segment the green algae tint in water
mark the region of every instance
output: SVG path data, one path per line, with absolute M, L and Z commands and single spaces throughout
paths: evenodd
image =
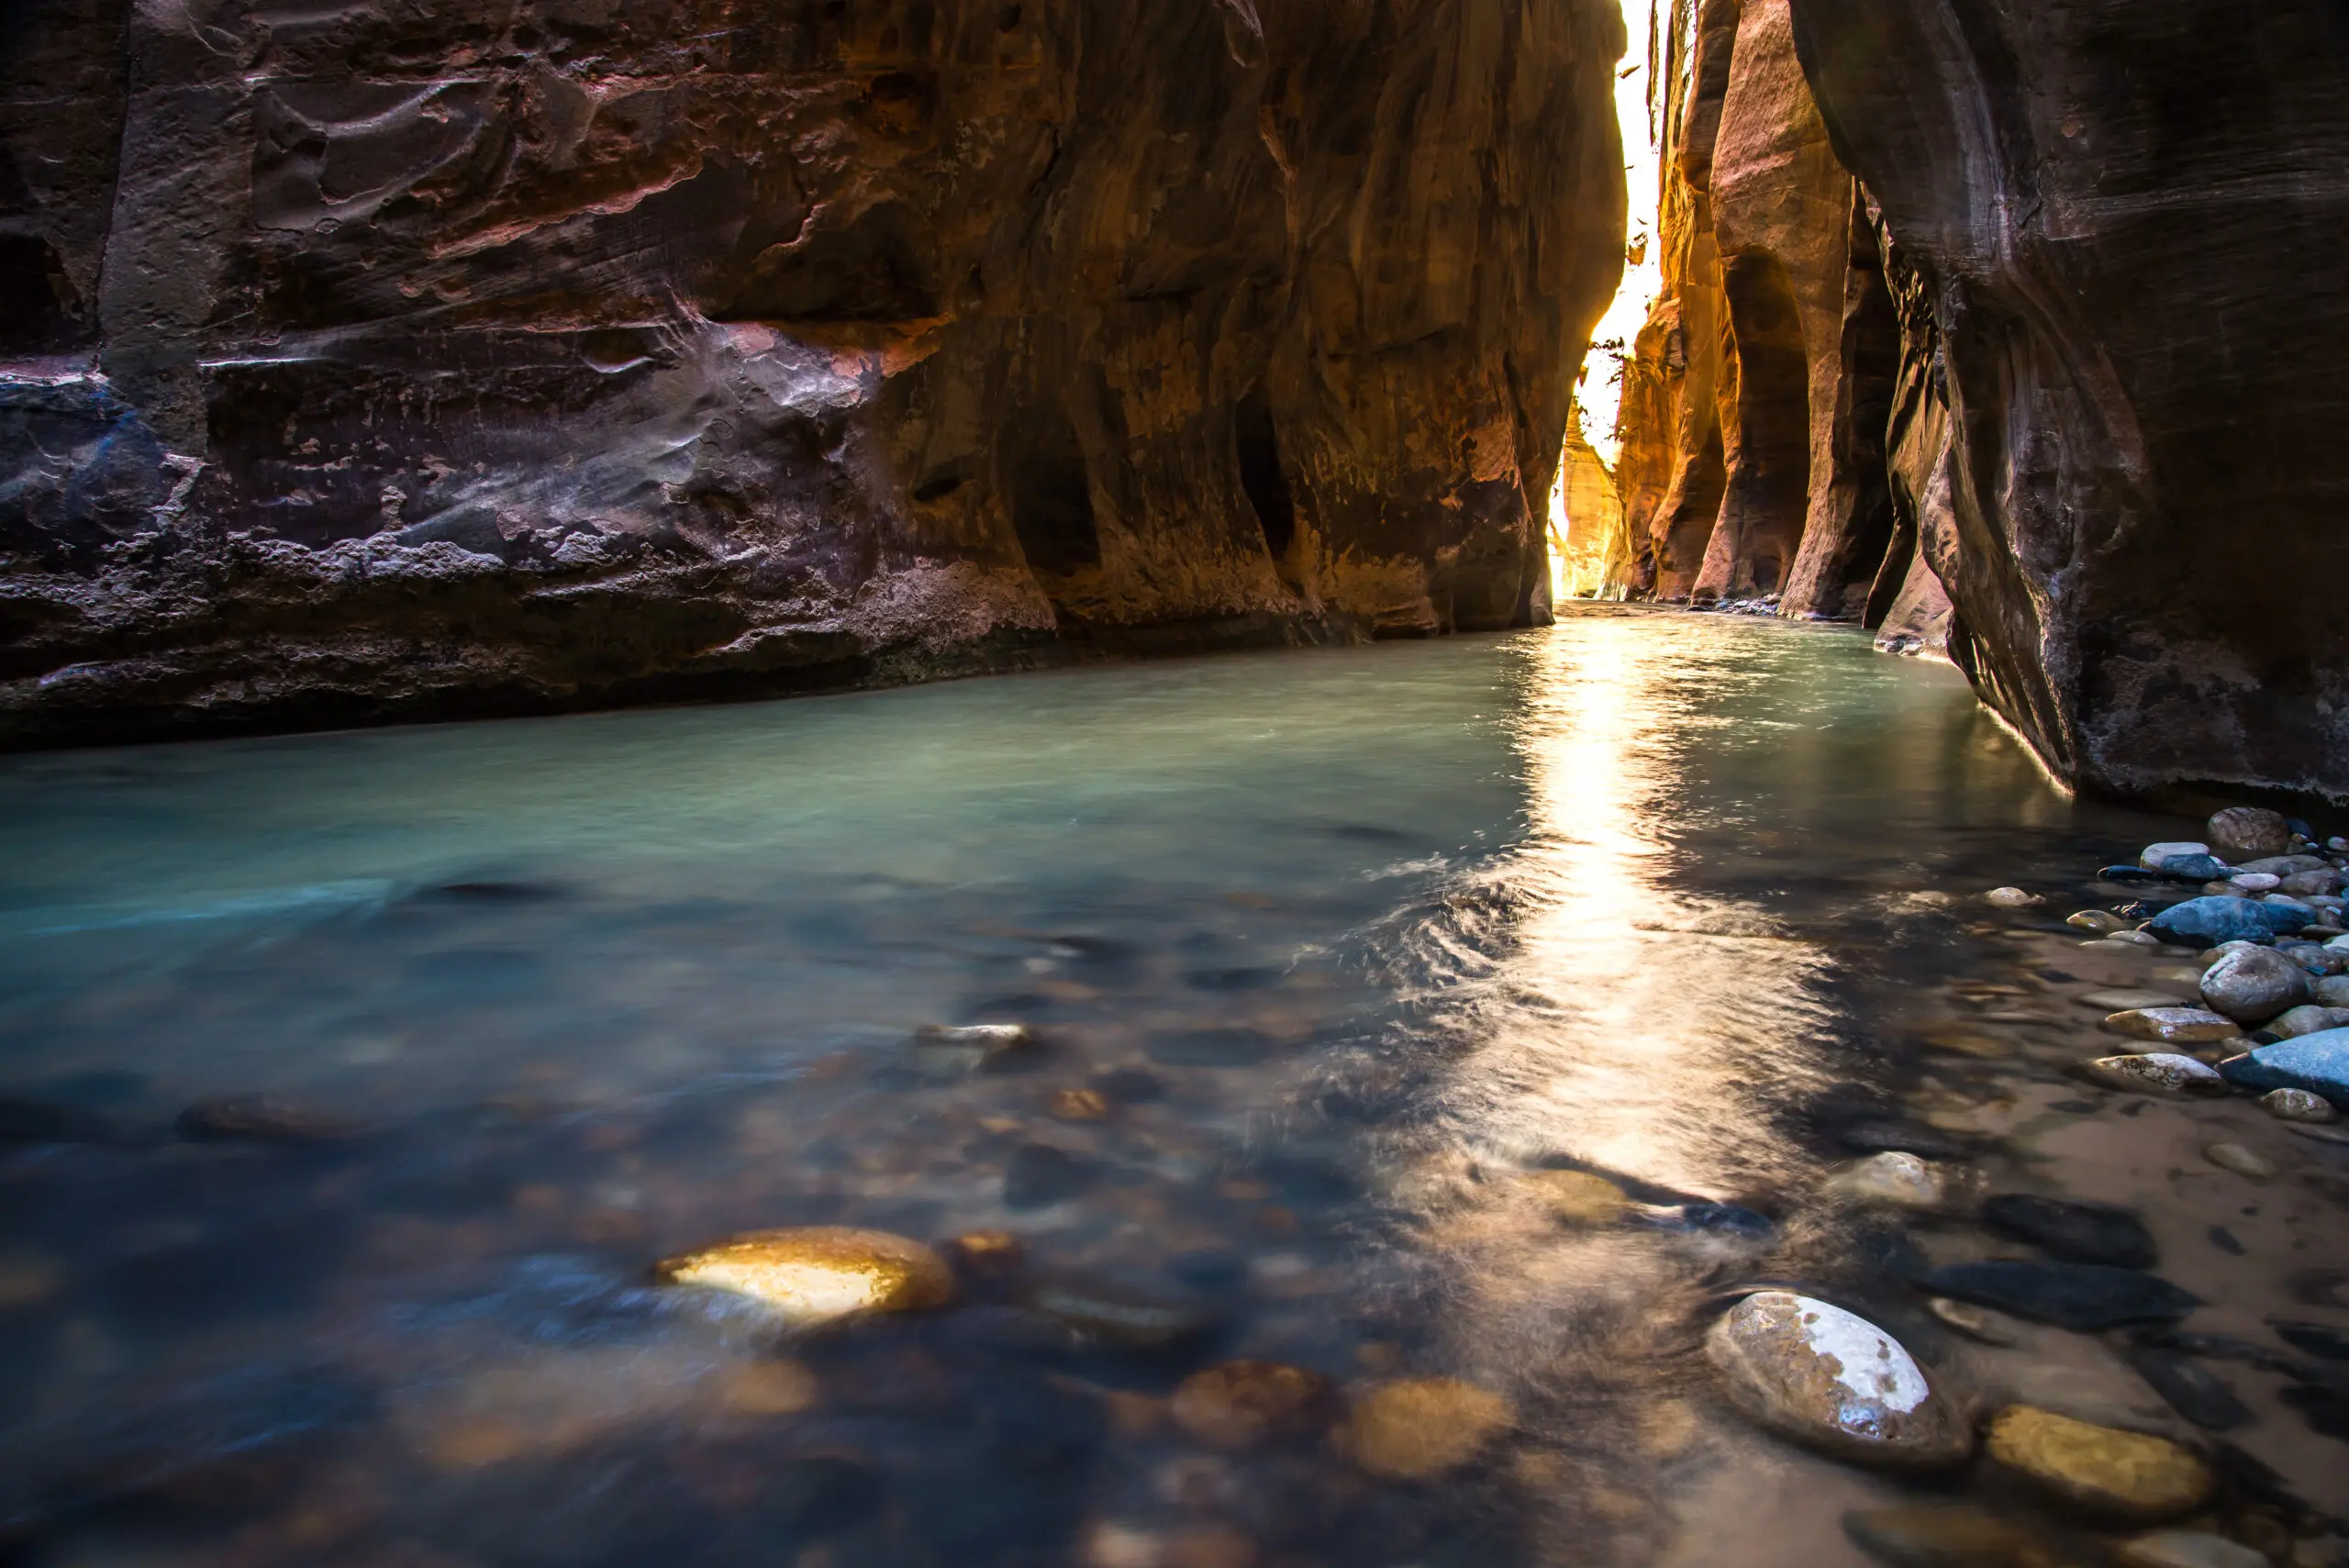
M 2334 1150 L 2281 1138 L 2234 1105 L 2127 1110 L 2057 1072 L 2102 1048 L 2072 991 L 2156 980 L 2153 958 L 2081 951 L 2052 917 L 1997 917 L 1979 891 L 2019 881 L 2080 906 L 2089 868 L 2188 825 L 2074 805 L 2054 791 L 1947 669 L 1878 657 L 1854 633 L 1665 613 L 1592 612 L 1514 637 L 1099 669 L 781 704 L 7 759 L 0 772 L 0 1514 L 12 1563 L 127 1563 L 1158 1565 L 1860 1562 L 1842 1516 L 1909 1499 L 1909 1485 L 1784 1447 L 1720 1406 L 1697 1342 L 1741 1289 L 1788 1283 L 1866 1312 L 1953 1385 L 2053 1402 L 2143 1397 L 2104 1342 L 2043 1329 L 1995 1352 L 1943 1332 L 1905 1277 L 1923 1264 L 2001 1252 L 1964 1214 L 1886 1217 L 1820 1195 L 1859 1127 L 1953 1141 L 1953 1184 L 2110 1198 L 2147 1210 L 2172 1276 L 2246 1334 L 2343 1263 Z M 954 1308 L 797 1338 L 650 1280 L 656 1259 L 743 1229 L 817 1223 L 1018 1238 L 1019 1264 L 973 1270 Z M 1453 1378 L 1502 1396 L 1508 1419 L 1457 1464 L 1407 1480 L 1337 1422 L 1387 1379 Z M 1294 1432 L 1238 1451 L 1186 1435 L 1165 1398 L 1192 1372 L 1236 1357 L 1295 1363 L 1330 1378 L 1336 1401 Z M 2231 1370 L 2254 1418 L 2227 1440 L 2275 1470 L 2288 1529 L 2339 1496 L 2343 1452 L 2255 1377 Z M 2256 1195 L 2222 1172 L 2165 1174 L 2208 1132 L 2199 1117 L 2293 1162 Z M 914 1040 L 923 1025 L 1024 1022 L 1038 1043 L 987 1072 Z M 2070 1551 L 2101 1548 L 1980 1473 L 1938 1484 Z M 1622 1201 L 1562 1206 L 1563 1170 L 1602 1174 Z M 2221 1222 L 2243 1229 L 2248 1257 L 2206 1240 Z

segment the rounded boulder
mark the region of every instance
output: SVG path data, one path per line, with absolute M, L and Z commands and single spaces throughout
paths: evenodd
M 2285 854 L 2291 847 L 2291 829 L 2283 815 L 2265 808 L 2240 806 L 2220 810 L 2210 818 L 2205 837 L 2212 852 L 2237 862 Z
M 1754 1421 L 1798 1441 L 1854 1462 L 1901 1469 L 1933 1470 L 1962 1463 L 1972 1449 L 1972 1429 L 1956 1404 L 1939 1390 L 1906 1349 L 1877 1325 L 1829 1303 L 1784 1290 L 1750 1295 L 1719 1319 L 1705 1340 L 1707 1355 L 1721 1373 L 1731 1402 Z
M 2200 995 L 2210 1009 L 2241 1023 L 2261 1023 L 2309 1000 L 2310 976 L 2286 955 L 2266 948 L 2245 948 L 2227 952 L 2204 971 L 2199 983 Z

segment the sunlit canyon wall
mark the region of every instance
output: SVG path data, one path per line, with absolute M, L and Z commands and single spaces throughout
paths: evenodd
M 2182 783 L 2349 794 L 2349 632 L 2326 592 L 2349 556 L 2349 450 L 2337 438 L 2349 352 L 2349 282 L 2338 248 L 2349 227 L 2349 10 L 2316 0 L 2250 10 L 2233 0 L 2195 0 L 2151 12 L 2111 0 L 2057 6 L 1997 0 L 1696 0 L 1673 11 L 1664 71 L 1664 289 L 1627 370 L 1619 481 L 1625 503 L 1623 588 L 1659 598 L 1776 598 L 1779 614 L 1864 619 L 1894 650 L 1943 647 L 2059 775 L 2100 792 L 2149 795 Z
M 1613 0 L 37 0 L 0 28 L 0 743 L 340 722 L 870 684 L 1109 651 L 1505 628 L 1548 618 L 1542 520 L 1583 345 L 1620 271 L 1623 199 L 1609 86 L 1626 39 Z

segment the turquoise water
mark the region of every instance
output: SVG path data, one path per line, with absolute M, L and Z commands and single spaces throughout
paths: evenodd
M 1713 1399 L 1696 1336 L 1741 1285 L 1787 1280 L 1867 1307 L 1951 1376 L 1991 1381 L 1899 1280 L 1902 1247 L 1942 1260 L 1993 1248 L 1968 1224 L 1854 1218 L 1817 1196 L 1846 1148 L 1820 1110 L 1862 1098 L 1987 1140 L 1980 1178 L 2158 1206 L 2191 1246 L 2240 1197 L 2113 1154 L 2123 1112 L 2053 1113 L 2095 1021 L 2065 990 L 2149 978 L 2054 924 L 1987 911 L 1981 890 L 2018 882 L 2084 903 L 2090 868 L 2190 825 L 2068 801 L 1942 667 L 1880 657 L 1849 629 L 1603 609 L 1509 637 L 1087 669 L 817 700 L 0 759 L 0 1438 L 7 1562 L 899 1563 L 1859 1562 L 1839 1520 L 1910 1493 L 1758 1435 Z M 950 1311 L 785 1342 L 649 1285 L 654 1260 L 739 1229 L 807 1223 L 874 1226 L 926 1240 L 1009 1230 L 1027 1263 L 1187 1314 L 1197 1331 L 1154 1349 L 1086 1340 L 998 1280 Z M 1234 1456 L 1167 1426 L 1163 1396 L 1197 1367 L 1238 1356 L 1304 1364 L 1351 1392 L 1403 1373 L 1474 1381 L 1508 1402 L 1508 1429 L 1461 1468 L 1419 1483 L 1369 1477 L 1319 1437 Z M 2251 1388 L 2260 1420 L 2232 1437 L 2307 1496 L 2340 1484 L 2339 1446 Z M 1040 1043 L 1013 1071 L 962 1073 L 910 1042 L 924 1025 L 1023 1022 Z M 2321 1255 L 2259 1272 L 2222 1252 L 2165 1272 L 2258 1322 Z M 1566 1226 L 1531 1195 L 1553 1169 L 1602 1173 L 1634 1202 L 1609 1224 Z M 184 1107 L 260 1095 L 281 1108 L 268 1137 L 173 1133 Z M 2266 1193 L 2266 1221 L 2337 1225 L 2339 1181 Z M 740 1394 L 783 1361 L 811 1392 L 777 1404 Z M 1954 1054 L 1931 1040 L 1969 1026 L 2008 1043 Z M 1753 1230 L 1698 1223 L 1708 1202 L 1750 1210 Z M 2032 1340 L 2025 1373 L 2090 1353 Z

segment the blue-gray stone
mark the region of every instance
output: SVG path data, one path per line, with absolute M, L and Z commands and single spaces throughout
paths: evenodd
M 2349 1107 L 2349 1028 L 2323 1030 L 2263 1046 L 2221 1063 L 2219 1071 L 2228 1081 L 2237 1085 L 2264 1091 L 2288 1087 L 2305 1089 L 2321 1095 L 2338 1106 Z
M 2165 940 L 2207 947 L 2235 940 L 2271 945 L 2277 934 L 2298 930 L 2313 922 L 2316 913 L 2309 906 L 2287 901 L 2268 903 L 2221 895 L 2210 895 L 2186 900 L 2154 916 L 2148 929 Z
M 2228 867 L 2210 854 L 2185 854 L 2167 857 L 2159 862 L 2154 869 L 2170 880 L 2199 883 L 2219 880 L 2228 874 Z

